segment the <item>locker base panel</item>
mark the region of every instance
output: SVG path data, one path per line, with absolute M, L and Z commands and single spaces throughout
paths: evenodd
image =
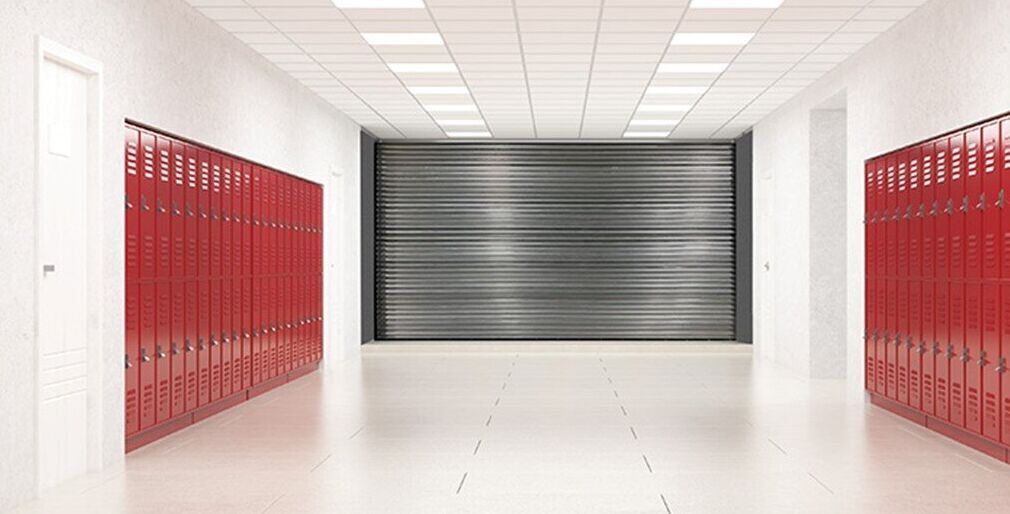
M 127 437 L 126 442 L 126 454 L 178 431 L 214 416 L 219 413 L 294 380 L 318 370 L 320 363 L 316 361 L 305 365 L 299 368 L 218 400 L 172 419 Z
M 872 404 L 922 426 L 982 453 L 1006 463 L 1010 463 L 1010 448 L 989 440 L 943 421 L 873 392 L 868 392 Z

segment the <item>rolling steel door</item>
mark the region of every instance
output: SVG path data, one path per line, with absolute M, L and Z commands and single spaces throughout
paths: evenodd
M 734 192 L 732 143 L 564 143 L 384 142 L 377 145 L 376 260 L 377 337 L 381 339 L 594 339 L 733 340 L 734 336 Z

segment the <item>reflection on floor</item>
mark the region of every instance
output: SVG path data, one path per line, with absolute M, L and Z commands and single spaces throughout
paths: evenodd
M 1010 468 L 874 407 L 846 400 L 842 382 L 803 382 L 753 363 L 748 347 L 681 349 L 657 346 L 498 346 L 491 349 L 472 346 L 367 346 L 361 363 L 337 364 L 130 454 L 124 468 L 83 478 L 20 510 L 24 512 L 237 513 L 485 513 L 554 512 L 843 513 L 1009 512 Z

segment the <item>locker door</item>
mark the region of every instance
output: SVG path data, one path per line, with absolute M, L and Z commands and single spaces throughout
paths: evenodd
M 935 327 L 935 337 L 940 343 L 933 348 L 934 357 L 935 395 L 934 399 L 935 415 L 942 420 L 949 420 L 950 398 L 950 368 L 955 356 L 953 346 L 950 342 L 950 282 L 943 280 L 938 280 L 934 285 Z
M 125 433 L 130 435 L 138 431 L 140 425 L 139 414 L 139 362 L 138 358 L 140 346 L 139 337 L 140 314 L 139 309 L 139 270 L 140 248 L 139 199 L 138 150 L 140 142 L 140 133 L 135 129 L 127 128 L 125 135 L 125 149 L 124 153 L 125 171 L 125 258 L 124 262 L 125 268 L 125 333 Z
M 923 177 L 921 167 L 921 148 L 916 147 L 908 151 L 909 170 L 908 175 L 908 207 L 906 211 L 908 222 L 908 277 L 913 280 L 922 279 L 922 230 L 923 220 L 926 215 L 926 207 L 922 201 Z
M 912 339 L 910 331 L 909 313 L 910 309 L 909 294 L 909 279 L 896 279 L 897 311 L 897 320 L 896 335 L 893 341 L 892 349 L 896 363 L 897 372 L 896 381 L 896 400 L 907 405 L 909 400 L 908 381 L 909 349 Z
M 887 282 L 887 228 L 889 224 L 888 203 L 888 177 L 886 171 L 886 158 L 879 158 L 874 162 L 875 170 L 874 184 L 875 190 L 875 207 L 874 211 L 877 255 L 875 259 L 876 291 L 876 330 L 874 335 L 876 340 L 875 362 L 876 378 L 874 382 L 876 392 L 881 395 L 886 394 L 887 374 L 887 348 L 890 329 L 888 319 L 889 312 L 887 298 L 888 289 Z
M 252 180 L 250 209 L 252 220 L 251 230 L 252 238 L 251 262 L 252 268 L 251 276 L 252 300 L 252 325 L 253 335 L 252 384 L 259 384 L 263 379 L 264 356 L 263 341 L 263 311 L 262 307 L 263 285 L 263 228 L 262 224 L 263 208 L 263 197 L 262 168 L 253 165 L 251 172 Z
M 185 281 L 186 243 L 184 207 L 186 202 L 186 146 L 177 142 L 172 142 L 171 147 L 172 174 L 171 181 L 171 203 L 169 207 L 172 246 L 171 259 L 171 330 L 169 346 L 167 350 L 170 358 L 172 393 L 171 418 L 180 415 L 186 411 L 185 356 L 183 352 L 184 340 L 186 335 L 185 314 Z
M 148 280 L 140 282 L 140 318 L 139 335 L 140 346 L 138 358 L 140 389 L 140 431 L 155 425 L 157 419 L 156 404 L 156 373 L 154 360 L 154 349 L 156 342 L 156 287 L 153 281 Z
M 924 212 L 922 220 L 921 250 L 922 256 L 921 274 L 923 278 L 922 285 L 922 324 L 921 328 L 924 348 L 920 349 L 921 359 L 922 393 L 921 410 L 929 414 L 933 413 L 935 409 L 934 403 L 935 385 L 934 362 L 939 343 L 935 331 L 935 305 L 934 298 L 935 276 L 935 222 L 940 209 L 935 197 L 934 147 L 931 142 L 920 146 L 922 187 L 920 194 Z
M 1010 284 L 1003 283 L 999 286 L 1000 292 L 1000 318 L 998 322 L 1001 327 L 1000 331 L 1002 344 L 1000 357 L 993 359 L 997 362 L 989 366 L 995 366 L 996 374 L 1000 383 L 1001 394 L 995 399 L 1000 417 L 1001 442 L 1005 445 L 1010 444 L 1010 383 L 1005 372 L 1007 365 L 1008 342 L 1010 342 Z
M 945 138 L 934 143 L 935 182 L 934 199 L 937 203 L 939 210 L 935 220 L 935 275 L 938 280 L 946 280 L 950 278 L 950 226 L 955 207 L 950 193 L 948 142 Z
M 157 276 L 157 221 L 155 215 L 155 204 L 157 193 L 156 160 L 155 153 L 156 140 L 154 136 L 145 132 L 140 132 L 142 164 L 139 177 L 139 215 L 140 259 L 139 279 L 144 280 L 154 280 Z
M 200 363 L 199 358 L 200 352 L 197 351 L 197 344 L 199 337 L 199 292 L 198 281 L 193 278 L 189 278 L 184 281 L 185 298 L 184 302 L 185 318 L 185 337 L 183 341 L 183 353 L 185 361 L 186 386 L 185 395 L 185 410 L 189 412 L 197 408 L 199 404 Z
M 965 284 L 965 330 L 964 349 L 962 355 L 962 360 L 964 367 L 964 379 L 963 383 L 964 395 L 965 427 L 976 433 L 981 433 L 982 426 L 981 417 L 981 367 L 977 361 L 981 352 L 982 326 L 982 287 L 978 281 L 970 281 Z
M 172 322 L 171 315 L 172 293 L 172 283 L 170 279 L 157 280 L 153 285 L 155 289 L 155 325 L 154 360 L 156 391 L 156 422 L 160 422 L 170 419 L 172 403 L 171 392 L 172 387 L 171 360 L 168 355 L 170 343 Z
M 950 217 L 949 234 L 950 256 L 950 280 L 961 280 L 966 278 L 965 269 L 965 218 L 970 208 L 970 204 L 965 187 L 964 165 L 964 155 L 963 148 L 964 140 L 963 135 L 952 136 L 949 140 L 950 155 L 949 162 L 950 170 L 949 179 L 950 195 L 954 210 Z
M 234 300 L 232 280 L 233 249 L 232 242 L 232 206 L 233 186 L 232 181 L 234 164 L 232 158 L 222 157 L 221 193 L 220 200 L 221 254 L 221 295 L 222 301 L 219 339 L 221 346 L 221 377 L 222 397 L 230 395 L 233 391 L 233 366 L 235 346 L 232 341 Z
M 156 188 L 154 202 L 155 206 L 154 214 L 156 233 L 156 263 L 155 278 L 160 281 L 171 278 L 172 274 L 172 219 L 170 211 L 172 196 L 172 184 L 173 174 L 171 158 L 171 141 L 158 135 L 155 139 L 156 145 Z
M 232 162 L 231 175 L 231 191 L 229 197 L 229 225 L 231 254 L 229 271 L 228 275 L 231 280 L 231 291 L 232 301 L 230 342 L 231 346 L 231 363 L 232 375 L 230 380 L 233 393 L 244 389 L 242 377 L 243 355 L 244 341 L 243 337 L 242 306 L 241 264 L 242 246 L 242 174 L 243 164 L 237 159 Z
M 198 276 L 203 279 L 210 279 L 210 234 L 211 230 L 210 223 L 210 186 L 211 176 L 209 156 L 208 152 L 204 150 L 198 150 L 199 181 L 198 186 L 198 218 L 199 230 Z
M 922 281 L 915 279 L 909 281 L 908 289 L 909 293 L 909 319 L 908 339 L 910 343 L 904 353 L 907 355 L 908 365 L 908 406 L 917 409 L 921 409 L 922 388 L 921 356 L 926 347 L 925 343 L 922 338 Z
M 185 302 L 186 298 L 185 283 L 184 279 L 172 279 L 171 284 L 171 341 L 167 352 L 171 361 L 172 385 L 172 394 L 171 417 L 176 417 L 186 412 L 186 357 L 183 350 L 186 331 Z
M 232 280 L 228 278 L 221 278 L 218 282 L 220 289 L 220 297 L 218 337 L 221 357 L 221 397 L 226 397 L 232 393 L 232 364 L 233 346 L 231 342 L 233 302 L 232 287 Z
M 909 265 L 909 228 L 911 217 L 909 171 L 909 152 L 903 151 L 897 154 L 897 207 L 895 215 L 897 228 L 897 243 L 898 255 L 896 272 L 897 288 L 897 314 L 898 318 L 897 335 L 894 342 L 894 350 L 897 360 L 897 401 L 908 405 L 909 397 L 908 385 L 909 381 L 909 350 L 912 343 L 909 313 L 910 306 L 909 291 L 910 272 Z
M 950 411 L 949 420 L 960 427 L 965 427 L 965 364 L 969 357 L 965 343 L 965 318 L 966 296 L 965 285 L 963 281 L 951 281 L 949 288 L 950 307 L 949 336 L 951 342 L 953 353 L 949 366 Z
M 251 201 L 252 197 L 252 165 L 243 164 L 242 189 L 242 222 L 241 226 L 242 240 L 241 284 L 243 304 L 242 308 L 243 338 L 243 361 L 242 372 L 243 388 L 252 386 L 253 341 L 252 336 L 254 326 L 252 320 L 252 221 Z
M 171 303 L 172 239 L 170 206 L 172 197 L 172 180 L 171 141 L 161 136 L 155 136 L 156 197 L 154 199 L 154 214 L 156 233 L 156 255 L 155 286 L 156 304 L 154 364 L 155 370 L 156 422 L 160 423 L 171 417 L 172 400 L 171 396 L 172 388 L 171 360 L 167 354 L 171 338 Z
M 981 276 L 982 260 L 983 216 L 985 205 L 982 170 L 980 166 L 980 147 L 981 131 L 977 129 L 972 129 L 965 134 L 965 144 L 966 148 L 963 168 L 965 177 L 965 194 L 968 200 L 965 218 L 965 278 L 969 280 L 979 280 Z
M 221 343 L 219 336 L 221 331 L 222 293 L 221 278 L 213 278 L 208 280 L 210 291 L 210 312 L 207 332 L 207 338 L 209 343 L 210 365 L 210 401 L 215 401 L 221 397 L 222 376 L 221 371 L 221 360 L 222 356 Z
M 934 293 L 935 281 L 926 279 L 922 281 L 922 305 L 921 336 L 924 343 L 919 350 L 921 362 L 921 410 L 928 414 L 933 414 L 935 410 L 934 400 L 935 390 L 935 378 L 934 363 L 940 347 L 935 331 L 935 308 Z
M 1010 383 L 1005 372 L 1007 368 L 1007 362 L 1010 358 L 1010 285 L 1001 285 L 1001 350 L 999 355 L 996 359 L 996 370 L 1000 380 L 1002 393 L 1000 398 L 1001 426 L 1001 442 L 1006 445 L 1010 445 Z M 1000 145 L 997 151 L 997 167 L 1000 171 L 1001 177 L 1001 198 L 1010 192 L 1010 118 L 1001 121 Z M 1001 215 L 1002 251 L 1001 256 L 1002 264 L 1000 272 L 1001 283 L 1005 283 L 1004 279 L 1010 277 L 1010 208 L 1000 207 Z
M 186 182 L 187 178 L 186 161 L 186 146 L 178 142 L 172 142 L 171 147 L 172 172 L 171 183 L 171 203 L 169 207 L 169 212 L 171 220 L 171 239 L 172 243 L 171 258 L 171 277 L 176 280 L 184 278 L 186 274 L 185 264 L 186 260 L 186 243 L 184 207 L 186 203 L 187 195 Z
M 209 200 L 210 239 L 210 270 L 207 278 L 220 278 L 222 261 L 221 212 L 221 206 L 222 156 L 212 152 L 210 156 L 211 162 L 211 184 Z
M 194 147 L 186 146 L 186 161 L 185 202 L 182 209 L 185 222 L 185 236 L 186 240 L 185 249 L 184 275 L 189 280 L 195 280 L 199 274 L 198 268 L 199 260 L 199 215 L 198 211 L 199 197 L 199 187 L 200 179 L 198 165 L 198 153 Z
M 982 192 L 980 196 L 978 205 L 981 211 L 982 221 L 982 236 L 981 240 L 982 252 L 982 280 L 1000 280 L 1000 273 L 1002 242 L 1001 219 L 1005 199 L 1002 187 L 999 157 L 999 124 L 992 124 L 982 128 L 982 140 L 981 144 L 982 158 L 981 172 L 982 178 Z
M 981 374 L 980 389 L 978 393 L 981 397 L 980 415 L 981 432 L 985 437 L 998 442 L 1001 436 L 1000 425 L 1000 407 L 1001 387 L 999 374 L 996 369 L 1000 353 L 1000 284 L 995 281 L 984 283 L 982 287 L 982 305 L 981 350 L 977 359 L 967 364 L 972 368 L 978 368 Z

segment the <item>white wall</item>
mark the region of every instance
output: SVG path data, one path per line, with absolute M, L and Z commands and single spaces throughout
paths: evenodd
M 101 308 L 104 360 L 101 462 L 116 464 L 123 456 L 123 288 L 122 139 L 124 118 L 135 119 L 326 185 L 326 296 L 326 353 L 329 358 L 354 356 L 358 346 L 358 208 L 359 127 L 179 0 L 38 1 L 34 0 L 4 0 L 0 5 L 0 188 L 4 206 L 0 214 L 0 376 L 0 511 L 33 496 L 35 488 L 34 423 L 35 397 L 34 285 L 35 89 L 35 40 L 39 34 L 100 61 L 104 64 L 103 170 L 101 180 L 102 226 L 101 241 L 104 295 Z
M 781 364 L 804 376 L 810 376 L 809 310 L 823 299 L 811 298 L 807 278 L 818 269 L 810 260 L 810 111 L 841 92 L 847 99 L 847 140 L 846 224 L 824 229 L 846 239 L 846 281 L 844 321 L 846 329 L 848 380 L 853 399 L 861 399 L 863 345 L 863 203 L 862 170 L 864 159 L 1010 110 L 1010 39 L 1007 35 L 1010 3 L 1004 0 L 932 0 L 760 123 L 754 129 L 755 209 L 755 302 L 760 316 L 756 321 L 756 350 L 763 358 Z M 770 262 L 771 272 L 763 271 L 764 261 Z

